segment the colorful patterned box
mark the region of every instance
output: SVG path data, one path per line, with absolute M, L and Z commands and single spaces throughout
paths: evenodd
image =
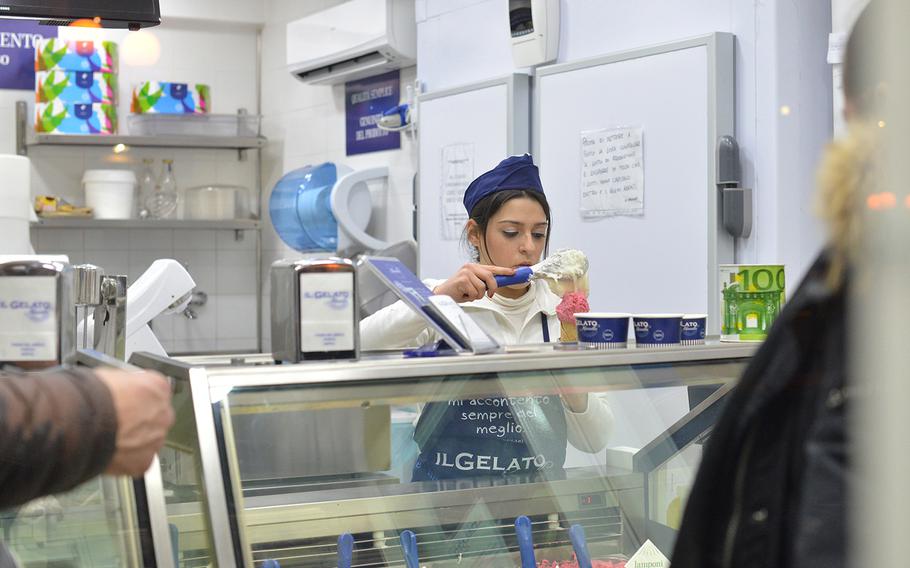
M 56 70 L 54 71 L 40 71 L 36 73 L 36 102 L 43 103 L 58 100 L 65 103 L 75 103 L 90 104 L 97 103 L 116 104 L 118 100 L 118 87 L 117 76 L 113 74 Z
M 148 114 L 152 113 L 171 114 L 199 114 L 208 113 L 211 107 L 209 85 L 197 84 L 191 87 L 185 83 L 181 83 L 146 81 L 136 86 L 133 90 L 131 104 L 131 112 L 135 114 Z
M 108 104 L 93 104 L 67 103 L 57 100 L 52 102 L 36 104 L 36 111 L 35 132 L 49 134 L 115 134 L 117 130 L 117 115 L 116 106 Z
M 85 71 L 101 73 L 118 73 L 118 47 L 116 43 L 107 41 L 100 42 L 63 40 L 56 38 L 40 40 L 35 50 L 35 71 L 65 70 L 70 71 Z

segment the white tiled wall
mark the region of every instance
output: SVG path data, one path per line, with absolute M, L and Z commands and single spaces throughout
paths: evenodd
M 127 274 L 132 282 L 157 258 L 174 258 L 186 264 L 199 289 L 208 293 L 208 304 L 195 309 L 199 318 L 191 320 L 181 315 L 161 316 L 154 321 L 154 330 L 169 352 L 256 350 L 256 309 L 258 266 L 256 262 L 256 234 L 246 230 L 242 241 L 234 241 L 235 231 L 128 229 L 85 230 L 42 228 L 33 230 L 33 244 L 40 253 L 67 253 L 74 263 L 89 262 L 103 267 L 107 273 Z M 215 19 L 195 28 L 191 20 L 168 26 L 167 7 L 163 6 L 163 24 L 149 31 L 161 40 L 161 60 L 152 67 L 130 67 L 121 61 L 120 79 L 121 97 L 119 108 L 122 133 L 127 133 L 131 85 L 144 79 L 204 83 L 211 85 L 213 113 L 235 113 L 240 107 L 255 113 L 258 107 L 257 60 L 258 32 L 254 26 L 220 25 Z M 173 159 L 179 189 L 213 183 L 227 183 L 249 187 L 253 212 L 258 214 L 258 165 L 255 152 L 248 152 L 248 160 L 240 161 L 235 150 L 160 149 L 135 148 L 116 156 L 109 147 L 40 147 L 29 148 L 32 165 L 32 195 L 44 194 L 61 196 L 78 205 L 85 203 L 81 180 L 84 170 L 98 168 L 139 169 L 145 157 L 156 161 L 156 171 L 164 158 Z M 0 91 L 0 153 L 15 153 L 14 102 L 25 99 L 33 109 L 34 94 L 29 91 Z M 127 32 L 119 30 L 91 31 L 121 43 Z M 194 16 L 186 10 L 178 15 L 185 20 Z M 61 30 L 61 38 L 71 35 L 73 30 Z
M 262 193 L 263 239 L 263 311 L 262 326 L 265 350 L 269 348 L 269 289 L 268 270 L 273 261 L 283 258 L 296 258 L 304 256 L 288 248 L 274 232 L 268 219 L 268 197 L 272 188 L 282 175 L 302 166 L 330 161 L 344 164 L 356 169 L 387 165 L 391 174 L 390 186 L 374 194 L 374 221 L 379 237 L 393 242 L 412 238 L 413 179 L 417 163 L 416 140 L 405 134 L 401 135 L 401 149 L 346 157 L 344 86 L 313 86 L 304 84 L 291 76 L 286 67 L 286 23 L 338 4 L 342 0 L 315 0 L 304 2 L 289 0 L 266 0 L 261 62 L 263 86 L 262 90 L 263 134 L 270 140 L 263 154 Z M 406 85 L 413 83 L 417 72 L 413 67 L 401 71 L 401 92 L 403 97 Z
M 121 69 L 121 86 L 125 101 L 132 82 L 147 79 L 206 82 L 212 86 L 213 112 L 232 113 L 242 106 L 253 111 L 257 108 L 257 65 L 261 70 L 263 133 L 269 140 L 262 159 L 260 208 L 262 217 L 263 260 L 259 269 L 262 279 L 262 331 L 265 350 L 269 345 L 269 267 L 275 259 L 301 256 L 284 245 L 270 226 L 267 209 L 270 190 L 283 174 L 304 165 L 331 161 L 357 168 L 385 165 L 391 167 L 391 185 L 375 195 L 378 205 L 373 223 L 388 241 L 412 238 L 412 182 L 416 167 L 416 140 L 402 134 L 402 149 L 345 157 L 344 87 L 307 86 L 287 73 L 285 47 L 287 22 L 337 4 L 343 0 L 262 0 L 266 22 L 261 35 L 261 58 L 256 60 L 257 32 L 248 28 L 231 26 L 221 29 L 210 24 L 193 30 L 191 19 L 169 28 L 167 21 L 152 30 L 161 40 L 162 56 L 158 66 L 141 69 Z M 249 247 L 253 239 L 234 244 L 232 230 L 218 233 L 167 231 L 155 236 L 130 230 L 78 232 L 41 228 L 35 237 L 40 252 L 68 252 L 76 262 L 94 262 L 108 269 L 119 268 L 134 278 L 153 259 L 166 253 L 187 263 L 200 288 L 210 294 L 209 306 L 199 309 L 200 318 L 192 321 L 174 317 L 156 320 L 156 332 L 173 351 L 248 349 L 255 339 L 255 249 Z M 107 149 L 44 147 L 30 149 L 33 166 L 32 192 L 65 196 L 80 205 L 83 199 L 80 181 L 83 170 L 98 167 L 139 167 L 143 158 L 174 158 L 178 185 L 183 188 L 210 182 L 229 182 L 255 188 L 257 171 L 256 159 L 240 162 L 235 151 L 221 150 L 134 149 L 117 157 Z M 0 123 L 10 127 L 0 129 L 0 153 L 15 153 L 13 130 L 15 100 L 29 99 L 31 93 L 0 91 Z M 401 70 L 402 94 L 415 77 L 415 68 Z M 126 32 L 104 31 L 117 40 Z M 129 110 L 121 104 L 121 119 Z
M 259 85 L 257 83 L 257 50 L 258 34 L 256 29 L 247 29 L 229 25 L 222 28 L 212 25 L 202 29 L 195 29 L 182 22 L 178 25 L 169 26 L 166 17 L 162 25 L 146 31 L 159 39 L 162 53 L 157 64 L 150 66 L 132 67 L 121 61 L 119 80 L 121 95 L 119 110 L 122 134 L 127 132 L 131 85 L 144 80 L 154 80 L 204 83 L 210 85 L 212 96 L 212 113 L 234 113 L 241 107 L 255 113 Z M 22 90 L 0 90 L 0 153 L 15 153 L 14 109 L 16 100 L 28 101 L 31 113 L 34 106 L 34 92 Z M 84 37 L 110 40 L 122 43 L 128 32 L 121 30 L 93 30 L 60 28 L 59 37 Z
M 182 263 L 196 282 L 196 289 L 209 295 L 206 305 L 192 308 L 199 316 L 192 320 L 181 314 L 164 315 L 154 319 L 153 328 L 166 350 L 173 353 L 224 351 L 254 351 L 256 347 L 256 231 L 241 231 L 239 241 L 234 230 L 95 229 L 91 230 L 46 228 L 33 229 L 33 242 L 40 253 L 68 254 L 72 263 L 91 263 L 102 267 L 107 274 L 127 274 L 131 285 L 158 258 L 172 258 Z
M 146 32 L 158 37 L 161 47 L 161 57 L 156 65 L 145 67 L 131 67 L 122 60 L 119 74 L 120 100 L 118 111 L 121 134 L 129 133 L 130 92 L 133 85 L 144 80 L 159 80 L 209 84 L 212 90 L 212 113 L 234 113 L 242 107 L 255 114 L 257 107 L 257 31 L 237 29 L 194 29 L 185 27 L 169 28 L 165 19 L 163 24 Z M 83 170 L 97 168 L 130 168 L 138 171 L 144 157 L 157 160 L 156 169 L 161 167 L 160 159 L 174 159 L 177 180 L 181 189 L 211 183 L 234 183 L 252 189 L 256 187 L 257 160 L 238 161 L 237 151 L 225 150 L 160 149 L 129 149 L 125 154 L 115 155 L 108 147 L 32 147 L 29 153 L 32 164 L 32 193 L 64 196 L 78 204 L 85 203 L 80 183 Z M 26 91 L 0 91 L 0 120 L 11 126 L 13 121 L 12 109 L 4 106 L 14 107 L 14 99 L 29 101 L 31 114 L 33 94 Z M 112 40 L 122 44 L 128 32 L 121 30 L 74 30 L 62 28 L 60 37 L 89 33 L 91 38 Z M 14 146 L 0 147 L 0 153 L 15 152 Z

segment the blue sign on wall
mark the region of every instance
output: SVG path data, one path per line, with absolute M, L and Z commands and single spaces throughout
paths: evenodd
M 0 89 L 10 89 L 35 90 L 35 47 L 40 39 L 57 37 L 57 26 L 40 25 L 36 22 L 20 20 L 0 20 Z
M 377 124 L 383 112 L 399 104 L 400 84 L 399 71 L 395 70 L 384 74 L 345 83 L 346 137 L 346 154 L 351 155 L 400 148 L 400 133 L 378 129 Z

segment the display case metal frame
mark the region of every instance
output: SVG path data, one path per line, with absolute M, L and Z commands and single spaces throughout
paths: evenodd
M 305 405 L 320 405 L 339 400 L 361 400 L 382 403 L 387 400 L 422 402 L 447 399 L 448 394 L 438 387 L 447 377 L 477 375 L 476 379 L 462 381 L 458 396 L 469 397 L 490 392 L 492 383 L 486 377 L 508 381 L 510 373 L 581 370 L 589 368 L 598 372 L 574 374 L 571 379 L 572 388 L 588 392 L 706 384 L 730 384 L 738 378 L 738 371 L 757 347 L 753 344 L 715 344 L 658 350 L 630 349 L 611 351 L 562 351 L 551 348 L 529 348 L 525 352 L 475 356 L 402 360 L 399 355 L 347 362 L 311 362 L 292 365 L 274 365 L 268 355 L 187 357 L 180 361 L 143 353 L 134 354 L 130 362 L 140 367 L 154 369 L 178 380 L 187 380 L 190 386 L 199 444 L 210 527 L 217 564 L 221 567 L 253 565 L 244 525 L 243 495 L 238 472 L 227 457 L 230 441 L 216 435 L 219 430 L 225 432 L 222 424 L 228 396 L 234 390 L 279 388 L 291 403 L 297 396 L 289 386 L 306 387 Z M 522 382 L 516 392 L 533 392 L 561 387 L 562 380 L 557 373 L 516 375 Z M 245 519 L 254 522 L 268 509 L 270 515 L 296 515 L 298 522 L 303 509 L 284 512 L 264 502 Z M 603 368 L 635 366 L 635 373 L 603 373 Z M 441 500 L 458 499 L 457 492 L 440 493 Z M 642 516 L 648 515 L 642 503 Z
M 719 418 L 724 405 L 735 385 L 728 383 L 720 386 L 690 411 L 644 447 L 633 456 L 633 470 L 644 475 L 645 503 L 649 502 L 652 477 L 659 468 L 670 461 L 672 457 L 693 444 L 704 441 Z M 675 538 L 675 530 L 650 518 L 650 512 L 646 510 L 644 529 L 652 542 L 662 549 L 668 548 Z
M 130 489 L 128 477 L 117 479 L 117 489 L 124 501 L 131 503 L 136 507 L 125 507 L 123 514 L 125 526 L 137 525 L 135 530 L 128 530 L 125 534 L 126 556 L 134 567 L 142 566 L 162 568 L 175 568 L 173 551 L 167 517 L 163 484 L 159 460 L 155 456 L 149 468 L 141 479 L 134 479 Z M 139 371 L 137 367 L 94 350 L 79 350 L 76 355 L 75 364 L 91 368 L 110 367 L 130 371 Z M 124 495 L 133 491 L 129 499 Z

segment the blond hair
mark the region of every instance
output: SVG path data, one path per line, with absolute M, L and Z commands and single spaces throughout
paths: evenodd
M 830 261 L 826 280 L 829 287 L 836 290 L 843 285 L 847 269 L 856 258 L 862 227 L 862 208 L 867 195 L 875 194 L 881 186 L 881 162 L 879 138 L 880 129 L 861 121 L 853 121 L 849 126 L 847 135 L 829 144 L 821 161 L 818 176 L 819 190 L 817 196 L 816 210 L 828 227 Z

